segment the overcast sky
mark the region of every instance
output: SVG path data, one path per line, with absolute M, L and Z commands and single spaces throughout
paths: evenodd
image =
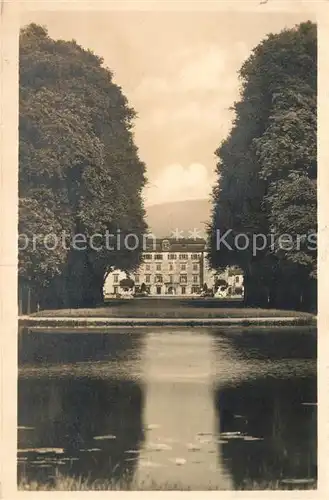
M 229 108 L 237 98 L 239 85 L 237 72 L 254 47 L 270 32 L 277 32 L 314 17 L 304 13 L 269 13 L 178 12 L 28 12 L 21 16 L 21 25 L 35 22 L 46 26 L 51 37 L 77 41 L 82 46 L 90 49 L 104 58 L 104 63 L 113 71 L 115 82 L 121 86 L 130 103 L 139 114 L 135 124 L 135 140 L 140 151 L 140 156 L 147 166 L 149 185 L 145 191 L 146 205 L 170 201 L 205 198 L 209 196 L 214 178 L 215 159 L 214 152 L 230 130 L 232 118 Z

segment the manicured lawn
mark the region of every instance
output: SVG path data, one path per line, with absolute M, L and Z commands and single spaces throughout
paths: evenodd
M 54 317 L 102 317 L 125 318 L 236 318 L 265 317 L 312 317 L 309 313 L 273 309 L 247 308 L 243 307 L 241 302 L 236 301 L 224 301 L 220 299 L 193 299 L 139 298 L 128 300 L 113 300 L 106 303 L 105 305 L 93 308 L 62 309 L 56 310 L 45 310 L 34 314 L 33 316 Z

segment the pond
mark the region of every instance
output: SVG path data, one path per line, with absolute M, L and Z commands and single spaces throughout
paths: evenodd
M 317 428 L 316 331 L 307 327 L 273 328 L 165 328 L 110 329 L 106 332 L 21 332 L 19 338 L 18 433 L 18 482 L 25 481 L 47 487 L 53 484 L 58 474 L 100 484 L 110 480 L 115 487 L 125 489 L 250 489 L 273 483 L 279 487 L 286 485 L 315 484 L 317 473 Z

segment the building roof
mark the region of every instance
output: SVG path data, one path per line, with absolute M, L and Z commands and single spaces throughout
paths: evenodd
M 202 238 L 167 238 L 155 239 L 150 238 L 150 239 L 145 241 L 143 248 L 144 252 L 154 252 L 158 253 L 165 252 L 201 252 L 205 251 L 206 245 L 206 241 Z

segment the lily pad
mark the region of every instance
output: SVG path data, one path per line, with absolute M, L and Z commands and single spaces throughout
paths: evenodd
M 244 441 L 261 441 L 265 439 L 261 437 L 259 437 L 247 436 L 243 436 Z
M 281 483 L 288 484 L 310 484 L 315 482 L 315 479 L 309 478 L 286 478 L 288 479 L 283 479 L 282 478 Z
M 97 448 L 90 448 L 88 449 L 80 449 L 81 452 L 91 452 L 102 451 L 101 449 Z
M 112 435 L 105 435 L 101 436 L 96 436 L 92 439 L 97 440 L 112 440 L 116 439 L 116 436 Z
M 244 437 L 239 430 L 235 432 L 224 432 L 220 434 L 220 438 L 229 439 L 243 439 Z
M 175 463 L 177 466 L 181 466 L 186 464 L 187 460 L 184 458 L 177 458 L 170 460 Z
M 224 435 L 228 437 L 229 436 L 234 436 L 241 435 L 241 432 L 239 431 L 233 431 L 229 432 L 224 432 L 220 433 L 220 436 L 224 436 Z
M 43 453 L 51 453 L 60 454 L 64 454 L 64 449 L 62 448 L 38 448 L 40 449 L 36 449 L 35 451 L 42 454 Z
M 24 453 L 33 452 L 42 454 L 45 453 L 45 454 L 48 453 L 63 454 L 64 453 L 64 449 L 62 448 L 28 448 L 24 449 L 19 449 L 18 448 L 17 453 Z

